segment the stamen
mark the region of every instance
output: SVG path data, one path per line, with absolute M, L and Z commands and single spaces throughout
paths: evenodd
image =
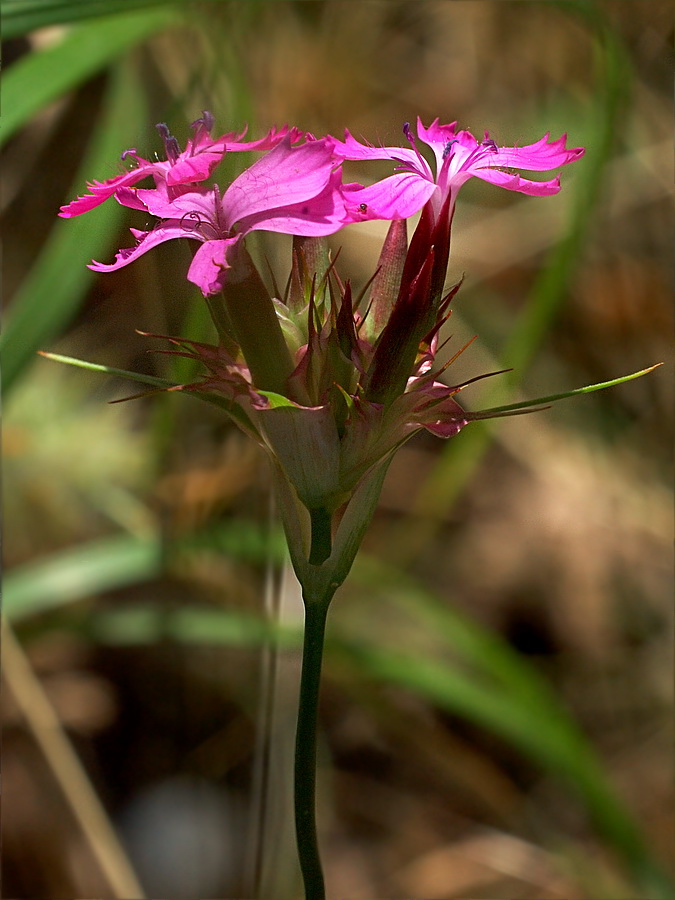
M 423 156 L 417 147 L 415 139 L 411 131 L 409 122 L 405 122 L 403 126 L 403 132 L 406 137 L 412 146 L 417 156 L 421 163 L 423 172 L 428 171 L 428 166 Z M 410 163 L 404 161 L 400 169 L 411 171 Z
M 215 121 L 213 114 L 206 110 L 203 110 L 202 117 L 192 122 L 190 127 L 195 131 L 202 127 L 208 133 L 210 133 L 214 125 Z
M 156 127 L 162 138 L 165 148 L 167 160 L 174 164 L 178 159 L 181 152 L 177 139 L 171 135 L 167 125 L 164 123 L 159 123 Z
M 451 139 L 445 144 L 442 155 L 442 159 L 445 160 L 451 152 L 451 148 L 453 144 L 459 142 L 458 139 Z
M 210 112 L 205 110 L 200 118 L 191 123 L 191 127 L 194 132 L 194 137 L 190 143 L 193 150 L 200 141 L 209 136 L 215 122 L 214 116 Z

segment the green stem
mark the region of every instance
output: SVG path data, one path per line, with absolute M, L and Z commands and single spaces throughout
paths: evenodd
M 317 719 L 318 703 L 326 618 L 331 597 L 313 600 L 305 595 L 305 620 L 303 654 L 295 754 L 295 815 L 298 852 L 305 890 L 305 900 L 325 900 L 325 887 L 317 839 L 315 810 Z
M 330 557 L 332 547 L 331 526 L 332 516 L 329 510 L 324 507 L 310 509 L 311 531 L 311 543 L 309 559 L 309 563 L 315 566 L 319 566 Z

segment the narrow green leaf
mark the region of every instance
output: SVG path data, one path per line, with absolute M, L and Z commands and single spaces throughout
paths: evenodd
M 140 537 L 129 535 L 117 535 L 85 543 L 7 571 L 3 580 L 3 611 L 14 623 L 45 611 L 74 603 L 103 592 L 156 578 L 163 570 L 164 546 L 159 536 Z M 172 550 L 188 556 L 192 553 L 211 552 L 263 567 L 274 561 L 281 565 L 286 558 L 282 536 L 276 531 L 268 531 L 257 523 L 244 520 L 234 520 L 216 528 L 190 535 L 172 546 Z
M 42 351 L 38 351 L 39 355 L 47 359 L 87 370 L 120 377 L 138 382 L 144 384 L 156 386 L 162 388 L 169 388 L 177 386 L 174 382 L 163 378 L 144 374 L 90 362 L 76 358 L 54 353 Z
M 567 398 L 597 391 L 616 386 L 643 376 L 653 371 L 663 364 L 659 363 L 640 371 L 608 381 L 586 386 L 561 393 L 501 406 L 481 410 L 477 415 L 481 417 L 486 417 L 501 413 L 522 411 L 530 408 L 552 403 Z
M 605 775 L 600 761 L 575 725 L 557 704 L 544 709 L 525 703 L 520 696 L 490 690 L 448 663 L 374 646 L 343 646 L 343 653 L 357 662 L 362 672 L 388 684 L 395 684 L 429 700 L 440 708 L 478 724 L 509 742 L 527 757 L 553 774 L 564 777 L 582 799 L 595 827 L 621 856 L 625 865 L 650 898 L 669 900 L 673 890 L 672 881 L 652 856 L 635 821 L 619 800 Z
M 42 561 L 32 562 L 7 573 L 4 579 L 4 612 L 14 623 L 30 616 L 93 596 L 101 592 L 149 580 L 158 576 L 161 570 L 161 546 L 158 538 L 141 539 L 124 535 L 102 539 L 57 554 Z
M 37 29 L 57 25 L 61 25 L 115 14 L 160 7 L 178 7 L 190 4 L 195 0 L 3 0 L 3 39 L 17 38 Z M 209 0 L 209 2 L 223 2 L 223 0 Z
M 3 81 L 1 146 L 37 112 L 107 66 L 116 59 L 157 31 L 181 20 L 167 8 L 150 12 L 116 16 L 73 28 L 58 43 L 27 55 L 11 66 L 3 76 Z M 116 151 L 117 158 L 124 147 Z
M 638 883 L 654 897 L 666 898 L 672 895 L 672 885 L 651 856 L 637 826 L 609 783 L 594 750 L 547 682 L 531 664 L 514 652 L 499 635 L 492 633 L 437 598 L 404 573 L 362 556 L 354 569 L 354 579 L 368 590 L 380 592 L 392 606 L 404 609 L 423 630 L 437 638 L 439 652 L 414 653 L 404 649 L 351 643 L 339 646 L 358 663 L 361 670 L 375 678 L 411 690 L 453 714 L 461 716 L 504 738 L 542 768 L 567 779 L 582 799 L 597 830 L 617 849 Z
M 267 622 L 260 616 L 238 612 L 199 607 L 188 607 L 176 610 L 164 609 L 159 605 L 144 605 L 125 609 L 97 611 L 93 613 L 87 630 L 93 639 L 102 643 L 124 646 L 155 643 L 160 640 L 171 639 L 181 643 L 193 643 L 230 646 L 259 647 L 271 642 L 284 647 L 293 648 L 302 646 L 301 629 L 281 628 L 276 624 Z
M 50 343 L 69 322 L 77 310 L 94 275 L 85 265 L 93 258 L 103 258 L 112 250 L 111 243 L 124 211 L 117 203 L 106 203 L 82 217 L 70 219 L 57 219 L 43 250 L 13 298 L 0 344 L 3 358 L 3 391 L 8 391 L 25 366 L 30 363 L 38 349 Z M 86 181 L 109 171 L 110 161 L 118 158 L 121 150 L 130 144 L 146 123 L 147 113 L 135 74 L 127 64 L 114 68 L 102 121 L 69 192 L 72 197 L 81 191 Z

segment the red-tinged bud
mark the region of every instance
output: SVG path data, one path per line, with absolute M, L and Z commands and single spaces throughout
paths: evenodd
M 400 294 L 386 326 L 377 342 L 371 365 L 365 377 L 365 396 L 370 401 L 387 405 L 403 392 L 414 370 L 420 342 L 429 329 L 427 324 L 435 257 L 434 250 L 430 248 L 421 269 L 405 292 Z
M 356 328 L 352 298 L 351 283 L 347 280 L 342 293 L 342 298 L 336 318 L 336 329 L 339 346 L 343 355 L 352 365 L 359 348 L 359 341 Z
M 432 236 L 432 240 L 435 253 L 435 265 L 432 280 L 432 286 L 433 304 L 435 308 L 441 302 L 447 273 L 450 248 L 450 235 L 455 206 L 451 193 L 448 193 L 436 221 Z
M 413 235 L 405 260 L 398 297 L 387 322 L 377 342 L 372 363 L 366 378 L 366 397 L 375 402 L 390 403 L 405 390 L 408 380 L 415 371 L 415 364 L 420 348 L 420 343 L 440 326 L 445 308 L 443 292 L 448 263 L 450 234 L 453 208 L 449 194 L 438 215 L 434 216 L 430 203 L 423 209 L 420 221 Z
M 376 274 L 373 279 L 368 302 L 367 313 L 362 329 L 362 334 L 367 340 L 374 341 L 381 334 L 389 319 L 399 294 L 408 246 L 407 241 L 407 221 L 403 219 L 395 219 L 391 223 L 380 255 Z
M 433 244 L 434 226 L 435 222 L 431 204 L 427 204 L 422 210 L 418 224 L 412 236 L 404 264 L 399 294 L 399 298 L 407 294 L 413 281 L 426 263 L 429 251 Z

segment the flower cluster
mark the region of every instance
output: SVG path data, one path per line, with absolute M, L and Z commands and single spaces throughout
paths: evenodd
M 201 359 L 208 373 L 196 384 L 177 386 L 217 402 L 271 454 L 286 512 L 284 518 L 294 563 L 299 576 L 337 556 L 350 556 L 355 524 L 370 518 L 385 469 L 395 449 L 421 428 L 448 438 L 482 413 L 466 413 L 454 399 L 464 385 L 446 386 L 436 361 L 440 331 L 458 286 L 445 290 L 453 214 L 458 190 L 473 176 L 509 190 L 544 197 L 560 191 L 560 178 L 534 182 L 517 171 L 549 171 L 581 158 L 584 149 L 567 149 L 565 136 L 520 147 L 499 147 L 486 133 L 481 141 L 452 125 L 417 123 L 416 138 L 405 124 L 406 147 L 379 147 L 361 143 L 346 131 L 343 139 L 319 137 L 291 128 L 272 129 L 259 141 L 244 141 L 245 134 L 225 134 L 213 139 L 213 117 L 206 113 L 192 125 L 193 135 L 183 151 L 164 125 L 159 125 L 167 159 L 150 162 L 131 149 L 122 154 L 136 166 L 108 181 L 90 183 L 88 194 L 62 207 L 61 216 L 78 216 L 110 198 L 160 220 L 150 231 L 131 230 L 137 244 L 119 251 L 113 263 L 92 262 L 94 271 L 109 272 L 127 265 L 158 244 L 182 237 L 199 243 L 187 275 L 207 299 L 220 337 L 218 346 L 173 339 L 174 351 Z M 322 239 L 346 226 L 369 220 L 391 221 L 376 273 L 363 297 L 353 298 L 350 281 L 341 282 Z M 244 245 L 245 235 L 256 230 L 295 235 L 292 277 L 284 297 L 271 297 Z M 391 160 L 394 173 L 369 185 L 343 181 L 345 161 Z M 210 180 L 226 153 L 255 150 L 263 154 L 223 189 Z M 314 532 L 327 527 L 332 521 L 335 540 L 316 545 Z M 420 219 L 409 241 L 406 220 L 420 212 Z M 434 165 L 421 153 L 419 143 L 431 149 Z M 154 187 L 136 187 L 145 178 L 153 178 Z

